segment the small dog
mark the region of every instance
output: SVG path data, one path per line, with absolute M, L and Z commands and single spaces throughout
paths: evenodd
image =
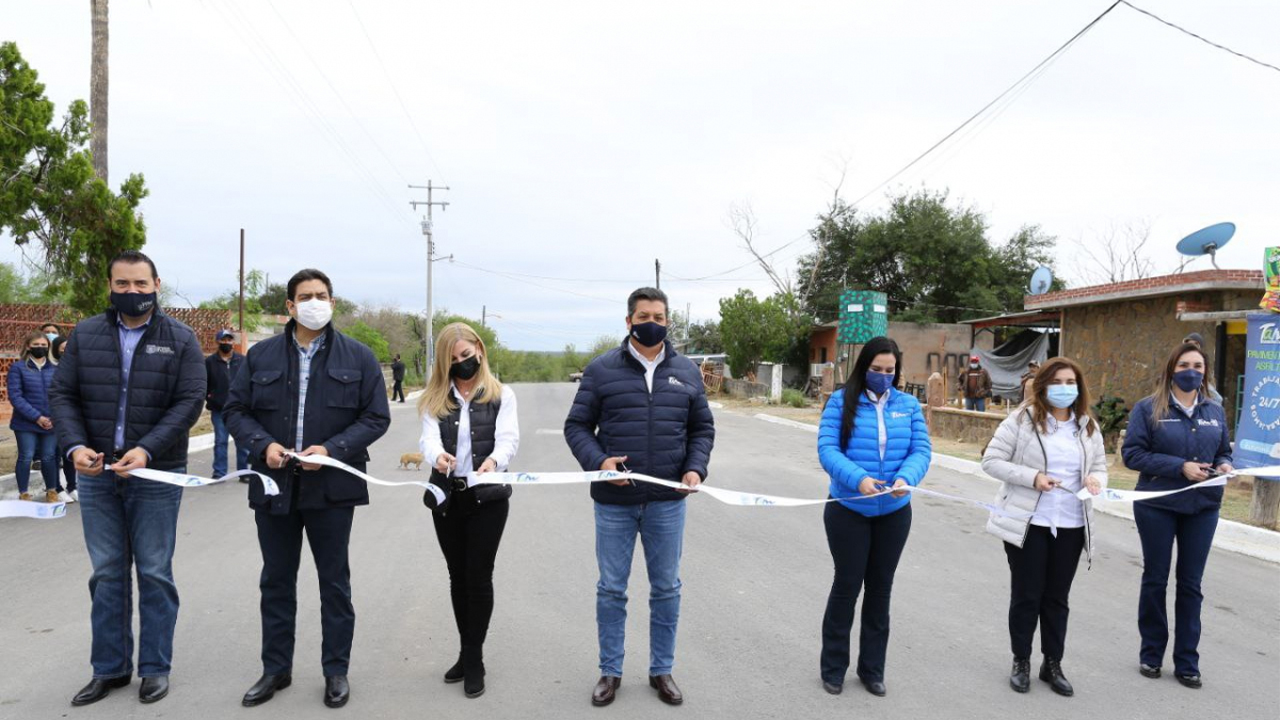
M 401 456 L 399 468 L 408 469 L 410 465 L 414 465 L 417 470 L 421 470 L 421 466 L 424 461 L 424 456 L 420 453 L 406 453 Z

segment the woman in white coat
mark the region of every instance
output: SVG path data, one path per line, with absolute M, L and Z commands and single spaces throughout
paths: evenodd
M 1037 622 L 1040 627 L 1043 658 L 1038 677 L 1060 695 L 1071 696 L 1074 691 L 1061 669 L 1069 609 L 1068 597 L 1082 551 L 1094 556 L 1092 502 L 1076 497 L 1081 488 L 1096 496 L 1107 483 L 1105 448 L 1100 427 L 1090 413 L 1090 398 L 1080 366 L 1069 358 L 1050 358 L 1036 374 L 1029 399 L 1002 423 L 984 452 L 982 467 L 987 474 L 1003 482 L 995 502 L 1009 514 L 991 516 L 986 530 L 1003 540 L 1011 575 L 1009 626 L 1014 662 L 1009 684 L 1020 694 L 1030 690 L 1030 658 Z

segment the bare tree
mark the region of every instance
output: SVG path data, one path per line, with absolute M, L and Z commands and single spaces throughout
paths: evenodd
M 756 248 L 754 244 L 757 230 L 757 222 L 752 209 L 749 203 L 745 202 L 741 204 L 734 203 L 730 206 L 728 221 L 730 227 L 743 243 L 748 252 L 752 255 L 772 282 L 779 293 L 786 295 L 792 294 L 792 282 L 788 271 L 778 272 L 768 259 L 768 255 L 762 255 Z
M 848 157 L 841 157 L 839 180 L 832 187 L 832 197 L 828 210 L 827 217 L 835 217 L 837 213 L 841 212 L 843 204 L 840 197 L 840 193 L 844 182 L 847 176 L 848 162 Z M 820 242 L 820 238 L 815 236 L 814 239 L 817 244 L 817 255 L 812 269 L 808 288 L 809 294 L 812 294 L 822 262 L 826 244 Z M 804 301 L 808 301 L 807 296 Z
M 1150 277 L 1156 271 L 1155 263 L 1144 251 L 1150 239 L 1151 224 L 1149 220 L 1141 219 L 1118 225 L 1113 223 L 1105 232 L 1096 234 L 1092 239 L 1077 238 L 1075 243 L 1081 252 L 1080 267 L 1082 273 L 1091 283 L 1110 284 Z
M 91 82 L 90 100 L 91 148 L 95 173 L 106 183 L 108 177 L 108 80 L 109 76 L 108 55 L 108 0 L 90 0 L 92 16 Z

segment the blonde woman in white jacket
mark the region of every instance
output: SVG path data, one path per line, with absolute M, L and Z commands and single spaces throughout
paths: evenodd
M 1083 487 L 1096 496 L 1107 483 L 1105 451 L 1101 430 L 1090 412 L 1090 398 L 1080 366 L 1072 360 L 1060 357 L 1048 360 L 1033 378 L 1031 397 L 1000 425 L 983 455 L 983 471 L 1002 482 L 996 501 L 1009 515 L 991 515 L 986 530 L 1003 540 L 1011 574 L 1009 628 L 1014 661 L 1009 683 L 1016 692 L 1024 693 L 1030 690 L 1030 659 L 1036 626 L 1040 625 L 1043 660 L 1038 676 L 1060 695 L 1071 696 L 1075 692 L 1061 670 L 1069 610 L 1068 596 L 1082 550 L 1093 558 L 1092 502 L 1075 496 Z

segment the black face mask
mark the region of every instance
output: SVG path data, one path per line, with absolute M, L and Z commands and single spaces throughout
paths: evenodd
M 652 347 L 662 344 L 667 335 L 668 328 L 655 322 L 647 322 L 643 323 L 633 323 L 629 334 L 638 341 L 643 347 Z
M 38 359 L 42 359 L 46 357 L 48 353 L 48 348 L 42 347 L 34 347 L 29 349 L 29 354 L 34 358 Z
M 234 345 L 227 343 L 220 343 L 218 346 L 220 352 L 226 354 L 232 352 Z
M 470 380 L 477 374 L 480 368 L 480 363 L 478 357 L 473 356 L 460 362 L 455 363 L 451 366 L 449 374 L 451 378 L 463 380 Z
M 111 305 L 119 314 L 129 317 L 140 317 L 145 315 L 156 307 L 157 293 L 122 293 L 112 292 L 110 297 Z

